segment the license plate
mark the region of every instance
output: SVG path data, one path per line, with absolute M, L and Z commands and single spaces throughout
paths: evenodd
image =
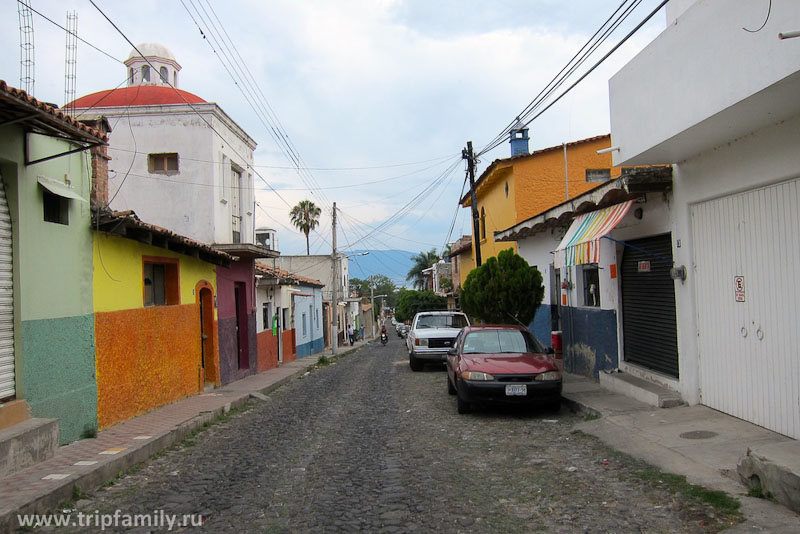
M 527 396 L 527 385 L 523 384 L 524 385 L 506 385 L 505 392 L 506 396 Z

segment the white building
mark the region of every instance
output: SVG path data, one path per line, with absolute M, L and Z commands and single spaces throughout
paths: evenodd
M 800 30 L 800 3 L 793 0 L 774 0 L 764 27 L 760 31 L 746 32 L 742 27 L 757 27 L 765 19 L 764 4 L 718 0 L 684 1 L 667 3 L 667 28 L 609 81 L 614 166 L 674 164 L 673 187 L 666 214 L 659 215 L 660 226 L 651 230 L 669 239 L 668 251 L 676 268 L 686 266 L 686 280 L 673 283 L 677 329 L 677 370 L 671 375 L 657 368 L 652 357 L 627 366 L 642 376 L 673 388 L 686 402 L 703 404 L 786 435 L 800 439 L 800 334 L 795 326 L 800 292 L 797 281 L 800 253 L 800 38 L 780 39 L 778 33 Z M 644 220 L 649 217 L 649 206 L 644 206 Z
M 145 43 L 137 46 L 143 57 L 134 50 L 125 62 L 128 70 L 128 83 L 126 87 L 101 91 L 79 98 L 72 103 L 73 115 L 90 120 L 104 115 L 113 126 L 109 148 L 110 208 L 115 210 L 134 209 L 141 218 L 205 243 L 254 243 L 255 206 L 253 160 L 256 143 L 220 106 L 178 88 L 180 65 L 168 49 L 159 44 Z

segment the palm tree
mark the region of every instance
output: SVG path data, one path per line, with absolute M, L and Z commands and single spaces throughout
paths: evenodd
M 439 256 L 437 253 L 435 248 L 434 248 L 427 252 L 421 252 L 418 254 L 411 257 L 411 259 L 414 263 L 413 267 L 408 272 L 406 280 L 413 280 L 413 286 L 419 290 L 423 290 L 425 286 L 425 281 L 422 271 L 432 266 L 440 260 Z
M 302 200 L 290 210 L 290 216 L 292 224 L 304 233 L 306 237 L 307 247 L 307 255 L 310 255 L 309 242 L 309 235 L 310 231 L 317 227 L 319 223 L 319 217 L 321 213 L 321 209 L 315 205 L 312 201 L 306 200 Z

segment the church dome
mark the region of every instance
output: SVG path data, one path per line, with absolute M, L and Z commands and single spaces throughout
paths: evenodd
M 128 58 L 128 60 L 141 57 L 156 57 L 168 60 L 176 63 L 175 55 L 166 47 L 158 43 L 142 43 L 137 45 L 136 49 L 132 49 Z M 142 56 L 135 50 L 137 49 L 141 52 Z

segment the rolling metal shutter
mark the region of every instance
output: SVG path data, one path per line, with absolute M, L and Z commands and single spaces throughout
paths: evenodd
M 669 273 L 672 263 L 671 235 L 667 234 L 627 242 L 623 255 L 621 272 L 624 354 L 625 361 L 649 368 L 676 378 L 679 376 L 674 282 Z M 649 262 L 644 264 L 640 266 L 640 262 Z
M 13 326 L 14 322 L 13 301 L 12 233 L 11 220 L 2 180 L 0 178 L 0 401 L 15 397 L 15 366 Z

